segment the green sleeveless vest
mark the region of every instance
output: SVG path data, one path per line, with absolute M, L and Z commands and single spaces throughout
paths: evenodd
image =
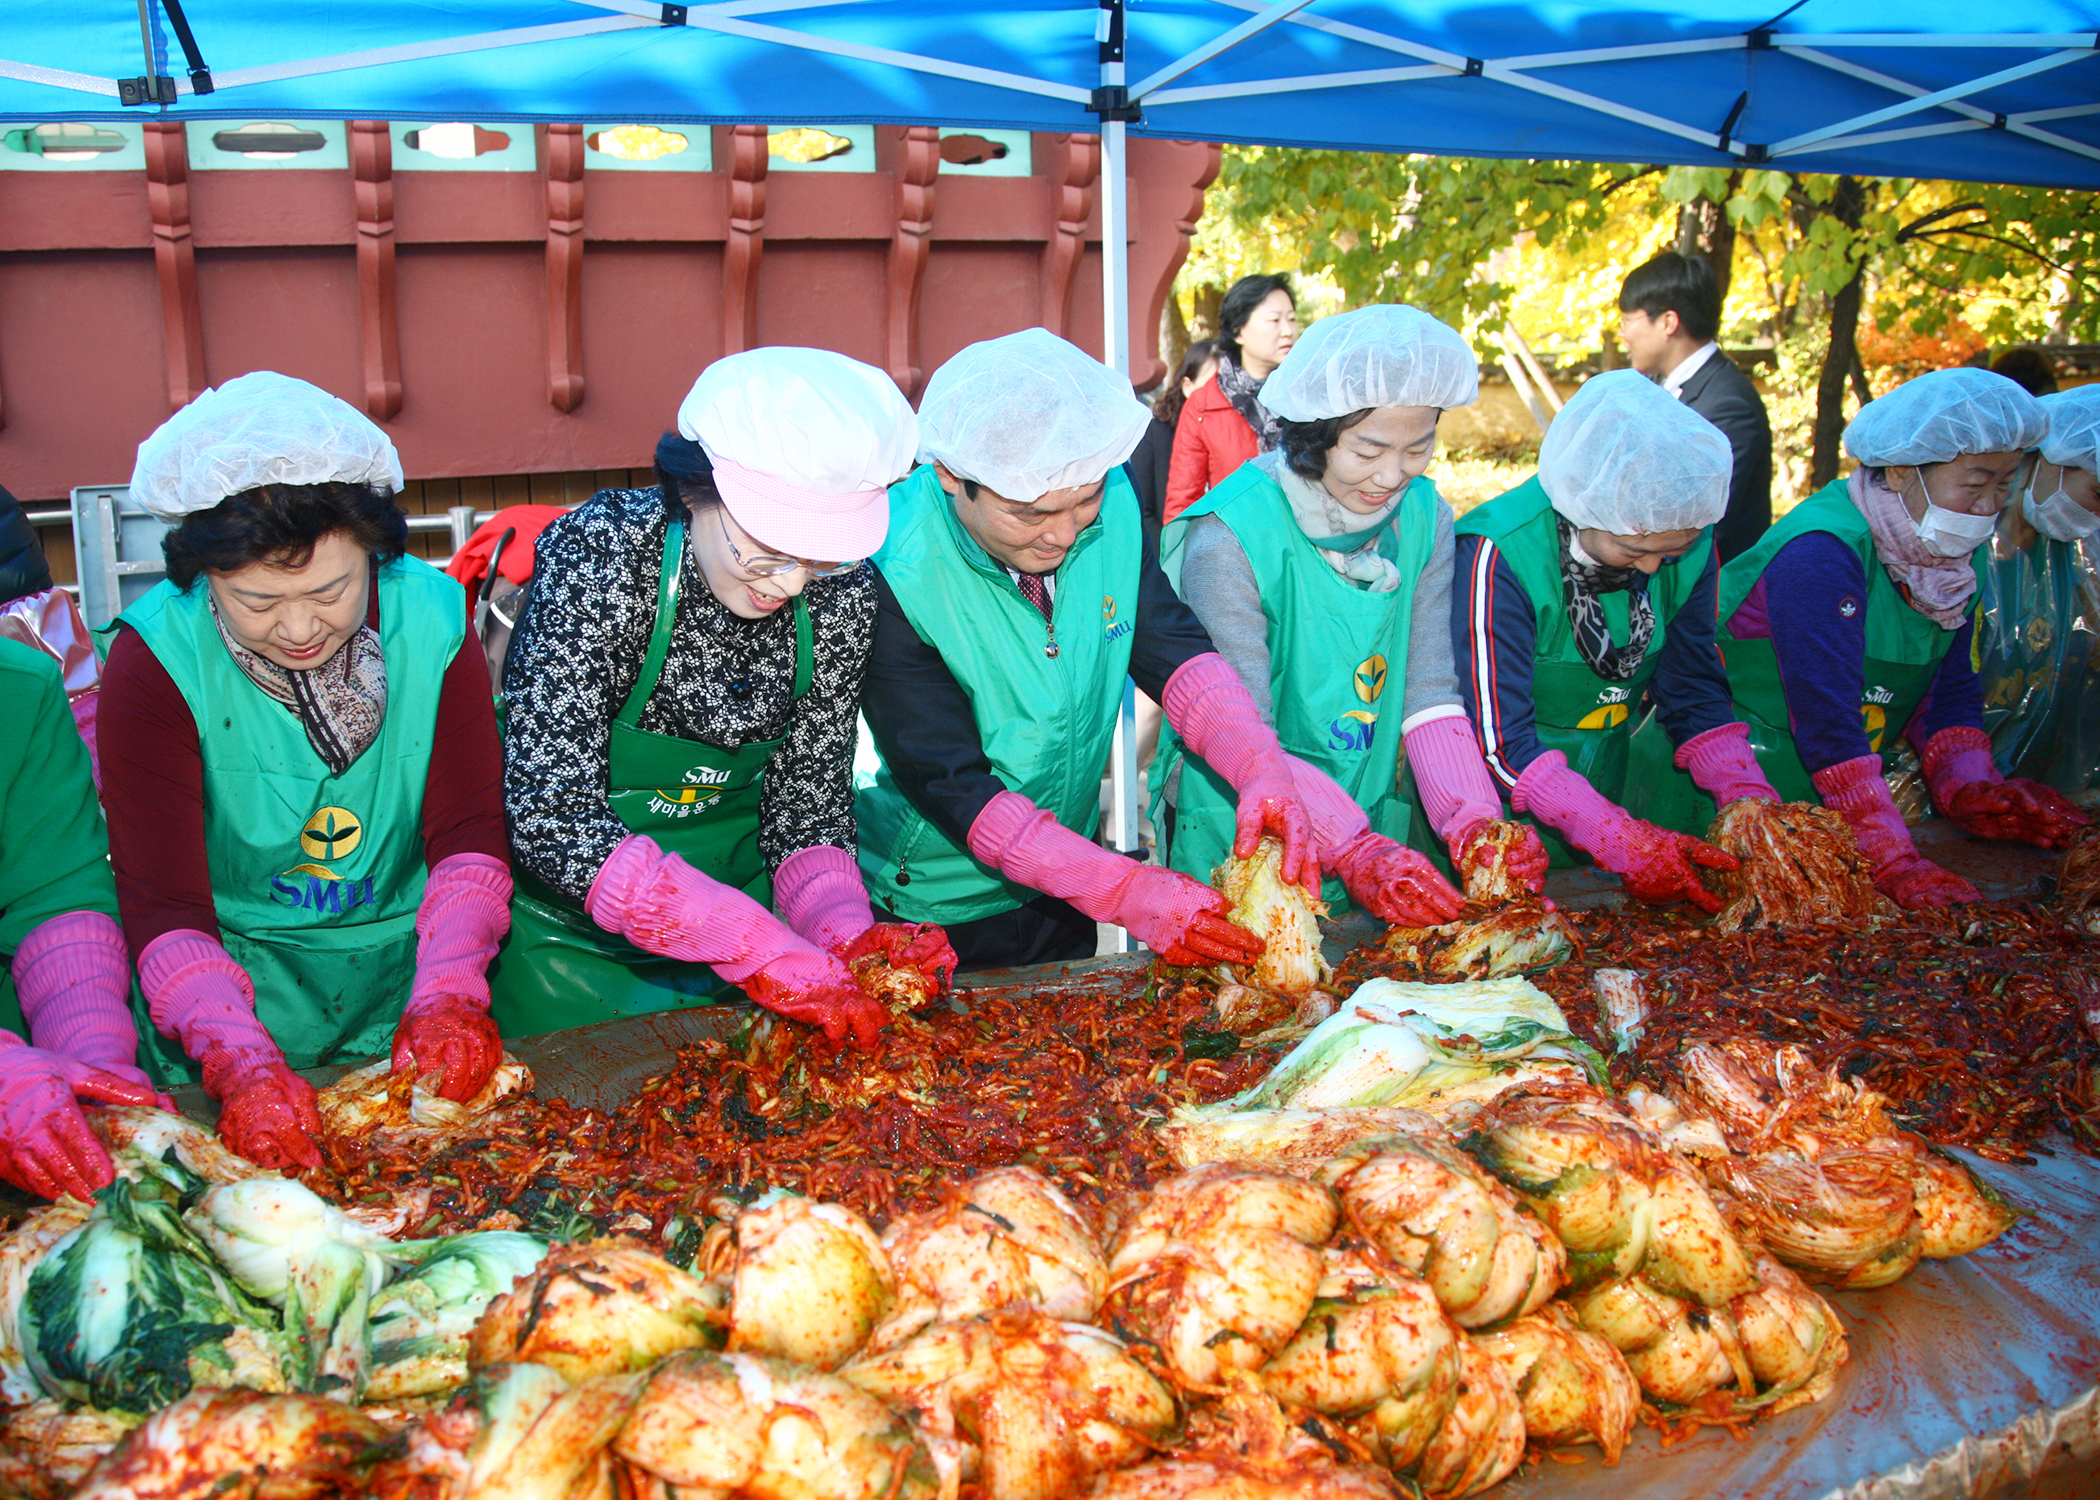
M 923 465 L 892 488 L 889 536 L 874 559 L 920 638 L 937 650 L 975 705 L 977 725 L 994 773 L 1005 786 L 1030 798 L 1068 828 L 1091 837 L 1099 822 L 1099 790 L 1128 673 L 1143 547 L 1138 503 L 1121 468 L 1110 471 L 1100 515 L 1078 538 L 1057 571 L 1049 625 L 1009 576 L 964 530 L 931 465 Z M 874 900 L 906 920 L 954 924 L 1013 910 L 1038 896 L 973 858 L 909 803 L 886 766 L 879 764 L 856 798 L 860 863 Z
M 1543 747 L 1563 751 L 1572 769 L 1582 774 L 1600 794 L 1618 803 L 1626 797 L 1634 711 L 1658 666 L 1670 622 L 1703 577 L 1712 548 L 1711 527 L 1676 563 L 1659 569 L 1647 583 L 1656 623 L 1649 650 L 1630 679 L 1601 678 L 1580 655 L 1564 602 L 1556 515 L 1537 476 L 1459 519 L 1455 529 L 1460 535 L 1480 535 L 1492 541 L 1526 592 L 1534 617 L 1533 707 L 1536 732 Z M 1625 641 L 1631 628 L 1627 593 L 1602 594 L 1598 599 L 1615 641 Z M 1586 854 L 1566 844 L 1552 828 L 1534 823 L 1555 867 L 1591 863 Z
M 1162 533 L 1163 566 L 1179 588 L 1188 527 L 1199 515 L 1214 514 L 1230 527 L 1249 559 L 1267 620 L 1273 720 L 1283 749 L 1328 773 L 1366 810 L 1373 830 L 1403 842 L 1409 838 L 1413 801 L 1398 785 L 1405 682 L 1415 585 L 1433 555 L 1439 498 L 1432 482 L 1418 477 L 1378 537 L 1378 550 L 1397 565 L 1403 581 L 1393 592 L 1373 593 L 1336 572 L 1302 531 L 1278 482 L 1250 461 L 1176 518 Z M 1232 850 L 1238 797 L 1222 776 L 1185 748 L 1170 728 L 1164 728 L 1153 771 L 1155 827 L 1173 765 L 1181 764 L 1170 866 L 1205 882 Z M 1337 915 L 1349 907 L 1348 895 L 1339 878 L 1328 878 L 1323 895 Z
M 338 777 L 312 748 L 299 719 L 250 680 L 227 652 L 212 617 L 204 584 L 183 592 L 164 580 L 119 618 L 136 630 L 180 690 L 197 723 L 204 770 L 205 835 L 216 911 L 225 947 L 254 981 L 258 1016 L 296 1070 L 385 1053 L 412 985 L 417 949 L 415 918 L 427 875 L 422 829 L 423 801 L 443 677 L 464 637 L 465 607 L 461 585 L 418 559 L 404 556 L 378 569 L 380 630 L 388 680 L 388 706 L 377 740 Z M 160 1035 L 140 1004 L 142 1063 L 164 1081 L 189 1081 L 195 1071 L 176 1045 Z
M 1912 608 L 1879 561 L 1868 522 L 1851 500 L 1846 480 L 1836 480 L 1800 504 L 1766 532 L 1755 547 L 1726 564 L 1721 574 L 1719 642 L 1728 670 L 1737 716 L 1750 725 L 1752 746 L 1774 787 L 1788 800 L 1815 799 L 1813 784 L 1796 750 L 1775 651 L 1769 638 L 1735 639 L 1726 626 L 1779 550 L 1794 538 L 1816 530 L 1838 537 L 1857 555 L 1866 578 L 1866 635 L 1861 714 L 1870 748 L 1884 755 L 1885 766 L 1893 757 L 1898 738 L 1923 699 L 1955 636 Z

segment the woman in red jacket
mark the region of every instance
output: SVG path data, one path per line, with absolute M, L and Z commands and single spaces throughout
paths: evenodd
M 1228 290 L 1219 307 L 1221 336 L 1216 376 L 1189 396 L 1176 429 L 1163 520 L 1169 522 L 1247 460 L 1276 446 L 1276 419 L 1258 405 L 1260 387 L 1296 342 L 1298 326 L 1293 293 L 1287 276 L 1274 274 L 1243 277 Z

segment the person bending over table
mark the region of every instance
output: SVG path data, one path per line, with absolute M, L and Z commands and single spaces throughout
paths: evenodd
M 1377 917 L 1411 926 L 1436 925 L 1456 915 L 1461 899 L 1426 858 L 1395 846 L 1408 838 L 1418 795 L 1432 836 L 1464 867 L 1470 845 L 1501 815 L 1501 802 L 1460 697 L 1451 638 L 1452 514 L 1423 473 L 1434 456 L 1440 413 L 1477 397 L 1477 361 L 1462 336 L 1416 308 L 1380 304 L 1322 319 L 1299 341 L 1264 385 L 1261 400 L 1278 417 L 1280 448 L 1250 461 L 1183 513 L 1167 531 L 1165 567 L 1290 753 L 1324 770 L 1350 799 L 1327 809 L 1308 785 L 1323 866 L 1341 877 L 1327 882 L 1330 908 L 1347 904 L 1351 876 L 1367 863 L 1414 864 L 1414 879 L 1398 886 L 1357 883 Z M 1202 878 L 1229 852 L 1235 828 L 1231 790 L 1204 761 L 1168 742 L 1153 819 L 1163 825 L 1162 800 L 1172 802 L 1171 866 Z M 1543 881 L 1548 859 L 1529 833 L 1514 862 L 1535 889 Z M 1403 749 L 1415 796 L 1400 784 Z
M 1844 431 L 1844 446 L 1860 466 L 1801 503 L 1722 573 L 1722 644 L 1736 705 L 1779 788 L 1792 798 L 1815 794 L 1847 820 L 1884 893 L 1908 908 L 1978 900 L 1974 886 L 1918 853 L 1883 774 L 1899 734 L 1915 745 L 1936 810 L 1971 834 L 2055 846 L 2089 820 L 2050 787 L 1998 773 L 1984 729 L 1971 641 L 1978 562 L 2024 453 L 2045 441 L 2050 419 L 2036 400 L 2004 376 L 1964 367 L 1927 373 L 1864 406 Z
M 534 581 L 506 658 L 506 795 L 521 873 L 511 936 L 493 974 L 496 1014 L 508 1030 L 534 1033 L 720 999 L 732 984 L 770 1010 L 872 1046 L 886 1013 L 856 985 L 846 963 L 874 950 L 944 982 L 955 962 L 941 932 L 875 921 L 855 858 L 852 774 L 856 719 L 876 604 L 872 571 L 861 565 L 890 527 L 886 485 L 911 465 L 917 421 L 887 374 L 828 350 L 765 347 L 718 360 L 699 376 L 658 448 L 656 488 L 603 491 L 539 536 Z
M 1700 882 L 1698 868 L 1735 868 L 1735 859 L 1697 839 L 1633 815 L 1623 803 L 1641 790 L 1628 777 L 1637 711 L 1646 693 L 1673 749 L 1674 765 L 1723 804 L 1744 796 L 1777 800 L 1730 711 L 1726 678 L 1714 646 L 1716 570 L 1711 529 L 1726 507 L 1732 459 L 1725 436 L 1634 370 L 1594 376 L 1572 397 L 1548 430 L 1533 479 L 1461 518 L 1457 526 L 1459 590 L 1452 604 L 1462 683 L 1490 770 L 1509 793 L 1513 810 L 1534 819 L 1557 866 L 1589 859 L 1619 875 L 1629 894 L 1652 904 L 1686 901 L 1713 912 L 1721 901 Z
M 125 933 L 139 966 L 150 1067 L 165 1081 L 198 1079 L 220 1106 L 219 1132 L 233 1150 L 265 1166 L 318 1165 L 314 1089 L 292 1070 L 391 1051 L 395 1066 L 434 1077 L 443 1096 L 462 1101 L 479 1091 L 502 1057 L 484 972 L 507 925 L 511 881 L 499 790 L 499 749 L 484 657 L 467 633 L 460 585 L 405 551 L 407 522 L 392 498 L 403 476 L 391 441 L 358 411 L 301 380 L 258 371 L 203 394 L 141 443 L 130 494 L 173 528 L 163 543 L 169 574 L 112 625 L 100 727 L 112 862 Z

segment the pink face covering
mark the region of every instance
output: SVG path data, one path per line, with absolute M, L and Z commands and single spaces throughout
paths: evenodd
M 1848 480 L 1850 498 L 1869 523 L 1878 556 L 1891 578 L 1903 587 L 1913 608 L 1949 632 L 1958 628 L 1968 612 L 1968 603 L 1978 588 L 1971 557 L 1945 558 L 1930 550 L 1922 540 L 1901 494 L 1885 486 L 1862 464 Z

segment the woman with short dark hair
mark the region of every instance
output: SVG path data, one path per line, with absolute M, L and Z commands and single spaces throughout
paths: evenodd
M 352 407 L 300 380 L 258 371 L 203 394 L 141 444 L 130 494 L 173 528 L 163 543 L 169 576 L 115 621 L 103 685 L 100 734 L 118 906 L 145 994 L 148 1064 L 166 1083 L 197 1078 L 220 1105 L 220 1133 L 233 1149 L 265 1166 L 318 1165 L 314 1090 L 294 1070 L 391 1050 L 395 1066 L 435 1077 L 442 1095 L 461 1101 L 480 1091 L 502 1056 L 484 973 L 507 926 L 511 887 L 493 704 L 459 584 L 405 552 L 407 524 L 393 497 L 403 478 L 391 441 Z
M 1294 294 L 1287 275 L 1265 274 L 1240 278 L 1226 293 L 1220 305 L 1216 376 L 1196 388 L 1179 415 L 1163 516 L 1168 523 L 1249 459 L 1276 447 L 1277 421 L 1257 400 L 1264 381 L 1282 362 L 1299 336 Z

